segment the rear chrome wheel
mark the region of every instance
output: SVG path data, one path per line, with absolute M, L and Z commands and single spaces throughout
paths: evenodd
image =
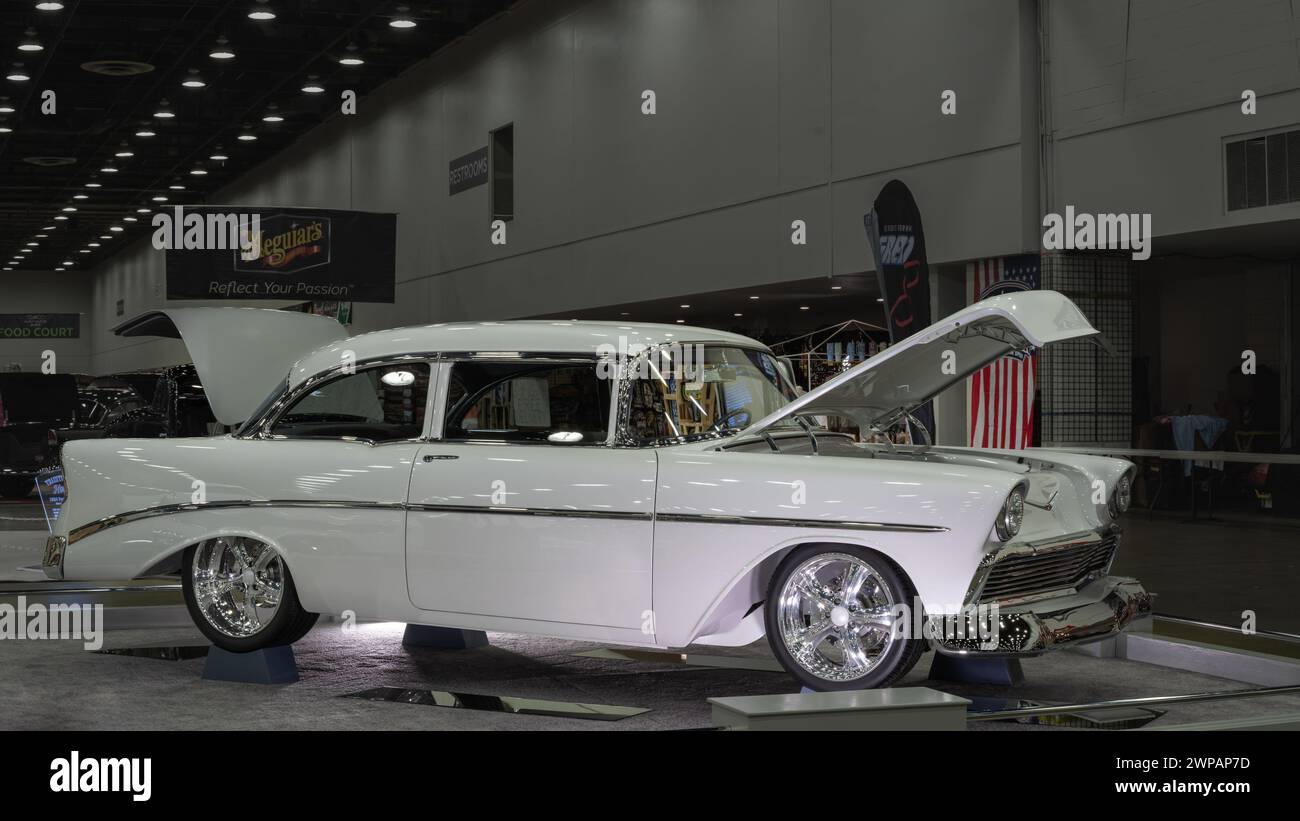
M 782 562 L 772 580 L 766 612 L 769 642 L 782 665 L 806 686 L 814 690 L 861 689 L 886 686 L 906 674 L 924 649 L 923 642 L 910 640 L 895 626 L 901 604 L 911 608 L 912 588 L 904 576 L 885 558 L 866 549 L 847 546 L 809 546 L 794 551 Z
M 279 644 L 288 644 L 302 637 L 316 621 L 316 615 L 301 608 L 286 564 L 275 548 L 261 541 L 244 537 L 220 537 L 197 544 L 188 550 L 183 563 L 183 577 L 185 598 L 196 624 L 213 643 L 227 650 L 242 652 Z

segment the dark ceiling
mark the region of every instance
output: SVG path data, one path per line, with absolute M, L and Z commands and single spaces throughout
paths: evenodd
M 438 0 L 434 2 L 393 2 L 386 0 L 69 0 L 61 4 L 22 0 L 0 0 L 0 268 L 50 271 L 72 261 L 74 270 L 91 269 L 131 238 L 149 233 L 147 209 L 169 204 L 196 203 L 291 144 L 301 134 L 338 113 L 343 89 L 354 90 L 359 98 L 511 5 L 511 0 Z M 55 113 L 42 113 L 42 93 L 54 91 Z M 274 19 L 250 19 L 253 11 L 273 13 Z M 339 63 L 345 56 L 362 59 L 360 66 Z M 196 73 L 203 87 L 183 87 Z M 235 55 L 224 60 L 210 55 L 223 49 Z M 314 80 L 324 92 L 302 91 Z M 160 110 L 171 110 L 171 119 L 154 116 Z M 255 142 L 237 139 L 244 133 L 256 136 Z M 22 50 L 35 41 L 42 50 Z M 415 23 L 394 28 L 394 20 Z

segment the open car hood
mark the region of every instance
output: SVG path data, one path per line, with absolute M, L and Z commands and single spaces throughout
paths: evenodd
M 761 434 L 766 428 L 796 416 L 834 415 L 852 418 L 862 429 L 889 424 L 991 362 L 1007 354 L 1073 338 L 1094 337 L 1104 348 L 1107 344 L 1074 303 L 1057 291 L 1035 290 L 992 297 L 969 306 L 912 335 L 832 379 L 743 430 L 744 435 Z
M 334 319 L 305 313 L 253 308 L 216 307 L 162 309 L 144 313 L 113 328 L 113 334 L 124 337 L 156 337 L 179 338 L 184 342 L 203 385 L 215 418 L 223 425 L 234 426 L 245 421 L 275 387 L 286 379 L 292 365 L 308 352 L 348 337 L 346 329 Z

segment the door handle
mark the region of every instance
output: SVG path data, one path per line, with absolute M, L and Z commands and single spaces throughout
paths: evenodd
M 443 454 L 428 454 L 423 456 L 423 462 L 428 463 L 438 460 L 454 460 L 459 458 L 459 455 Z

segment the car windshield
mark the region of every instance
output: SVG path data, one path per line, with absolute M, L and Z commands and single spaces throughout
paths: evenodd
M 776 357 L 765 351 L 724 346 L 683 344 L 658 348 L 635 360 L 629 365 L 630 393 L 628 419 L 629 435 L 639 443 L 651 445 L 669 444 L 737 432 L 785 406 L 797 395 Z

